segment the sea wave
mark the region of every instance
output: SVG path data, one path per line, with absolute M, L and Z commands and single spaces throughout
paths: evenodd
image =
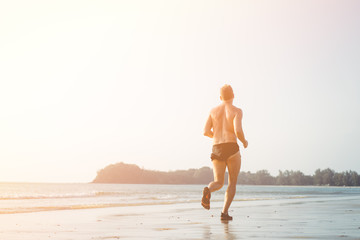
M 90 209 L 100 208 L 121 207 L 134 207 L 139 206 L 160 205 L 183 204 L 195 203 L 199 203 L 199 199 L 191 199 L 169 200 L 161 200 L 154 198 L 148 198 L 147 201 L 130 202 L 112 203 L 85 204 L 62 205 L 50 206 L 17 207 L 13 208 L 6 208 L 0 209 L 0 214 L 8 214 L 25 213 L 45 211 L 71 210 Z M 235 202 L 242 201 L 262 201 L 275 200 L 278 198 L 241 198 L 239 199 L 234 199 Z M 297 197 L 291 197 L 281 198 L 284 199 L 305 198 L 308 196 L 301 196 Z M 224 199 L 212 199 L 212 202 L 222 202 Z
M 179 201 L 165 201 L 163 202 L 152 202 L 130 203 L 123 203 L 101 204 L 81 204 L 77 205 L 61 206 L 42 206 L 22 208 L 18 208 L 0 209 L 0 214 L 9 214 L 24 213 L 35 212 L 46 211 L 67 210 L 71 210 L 90 209 L 99 208 L 120 207 L 142 206 L 153 205 L 168 205 L 170 204 L 183 203 Z
M 55 194 L 42 194 L 22 195 L 14 194 L 10 195 L 6 195 L 0 196 L 0 200 L 18 200 L 39 199 L 50 199 L 69 198 L 79 198 L 96 197 L 100 197 L 105 196 L 103 197 L 116 196 L 124 196 L 128 195 L 126 193 L 118 192 L 106 192 L 100 191 L 98 192 L 77 193 Z
M 117 197 L 130 199 L 135 198 L 141 200 L 147 200 L 149 199 L 154 200 L 158 200 L 171 199 L 178 198 L 178 196 L 173 194 L 160 194 L 157 196 L 150 196 L 146 194 L 138 194 L 122 192 L 115 192 L 95 191 L 97 192 L 77 193 L 55 194 L 43 194 L 21 195 L 17 194 L 7 195 L 0 195 L 0 200 L 20 200 L 43 199 L 58 199 L 81 198 L 98 198 L 105 197 L 103 198 L 113 197 Z
M 199 207 L 201 196 L 202 185 L 123 185 L 107 184 L 103 185 L 91 184 L 38 184 L 34 183 L 24 184 L 0 184 L 0 214 L 10 214 L 46 211 L 70 210 L 100 208 L 117 207 L 131 207 L 151 205 L 192 204 L 196 207 Z M 237 194 L 234 200 L 235 204 L 244 205 L 240 202 L 248 202 L 250 205 L 255 204 L 266 204 L 272 201 L 278 201 L 283 204 L 289 201 L 294 201 L 299 202 L 303 201 L 343 197 L 350 197 L 354 194 L 360 195 L 360 188 L 340 188 L 318 187 L 290 187 L 268 186 L 241 186 L 238 190 Z M 218 193 L 213 195 L 211 201 L 221 206 L 226 189 L 222 189 Z

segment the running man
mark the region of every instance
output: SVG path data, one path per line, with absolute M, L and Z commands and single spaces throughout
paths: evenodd
M 233 103 L 234 96 L 232 88 L 230 85 L 224 85 L 220 90 L 220 98 L 222 103 L 211 110 L 204 129 L 204 135 L 213 139 L 213 145 L 211 157 L 213 167 L 214 181 L 203 189 L 202 206 L 206 209 L 210 210 L 210 201 L 211 193 L 222 188 L 224 181 L 226 166 L 228 169 L 228 187 L 225 194 L 224 204 L 221 216 L 221 220 L 232 220 L 232 217 L 228 215 L 228 210 L 235 195 L 237 179 L 240 170 L 241 162 L 241 156 L 239 151 L 239 147 L 237 143 L 237 138 L 241 141 L 244 147 L 247 148 L 248 144 L 242 128 L 242 120 L 243 114 L 241 109 L 234 106 Z

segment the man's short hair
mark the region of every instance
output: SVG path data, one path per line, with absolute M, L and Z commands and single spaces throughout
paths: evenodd
M 222 87 L 221 87 L 220 91 L 220 95 L 221 95 L 223 101 L 226 101 L 231 99 L 234 98 L 233 90 L 231 86 L 226 84 Z

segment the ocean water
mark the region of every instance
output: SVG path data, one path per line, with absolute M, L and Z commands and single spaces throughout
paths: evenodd
M 102 184 L 80 183 L 73 184 L 68 183 L 0 183 L 0 214 L 11 214 L 42 211 L 51 211 L 94 208 L 101 208 L 123 206 L 168 205 L 182 203 L 184 204 L 200 202 L 204 185 L 169 185 L 135 184 Z M 236 195 L 234 201 L 244 201 L 254 203 L 275 200 L 301 199 L 302 201 L 318 199 L 325 200 L 323 199 L 343 198 L 360 196 L 360 188 L 340 187 L 295 186 L 246 186 L 238 185 Z M 212 196 L 212 202 L 222 202 L 226 186 Z

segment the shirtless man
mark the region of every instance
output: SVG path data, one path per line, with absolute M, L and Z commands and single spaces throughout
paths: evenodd
M 221 216 L 221 220 L 232 220 L 232 217 L 228 215 L 228 210 L 236 192 L 236 188 L 237 178 L 240 170 L 241 162 L 241 156 L 239 151 L 239 147 L 237 143 L 237 138 L 241 141 L 244 147 L 247 148 L 248 144 L 242 128 L 242 118 L 243 114 L 241 109 L 234 106 L 233 103 L 234 96 L 233 91 L 230 85 L 224 85 L 220 90 L 220 98 L 222 103 L 211 110 L 204 129 L 204 135 L 213 139 L 213 145 L 211 157 L 213 166 L 214 181 L 209 184 L 203 191 L 202 206 L 206 209 L 210 210 L 210 202 L 211 192 L 221 189 L 224 183 L 224 179 L 226 167 L 228 168 L 228 187 L 225 194 L 224 204 Z

